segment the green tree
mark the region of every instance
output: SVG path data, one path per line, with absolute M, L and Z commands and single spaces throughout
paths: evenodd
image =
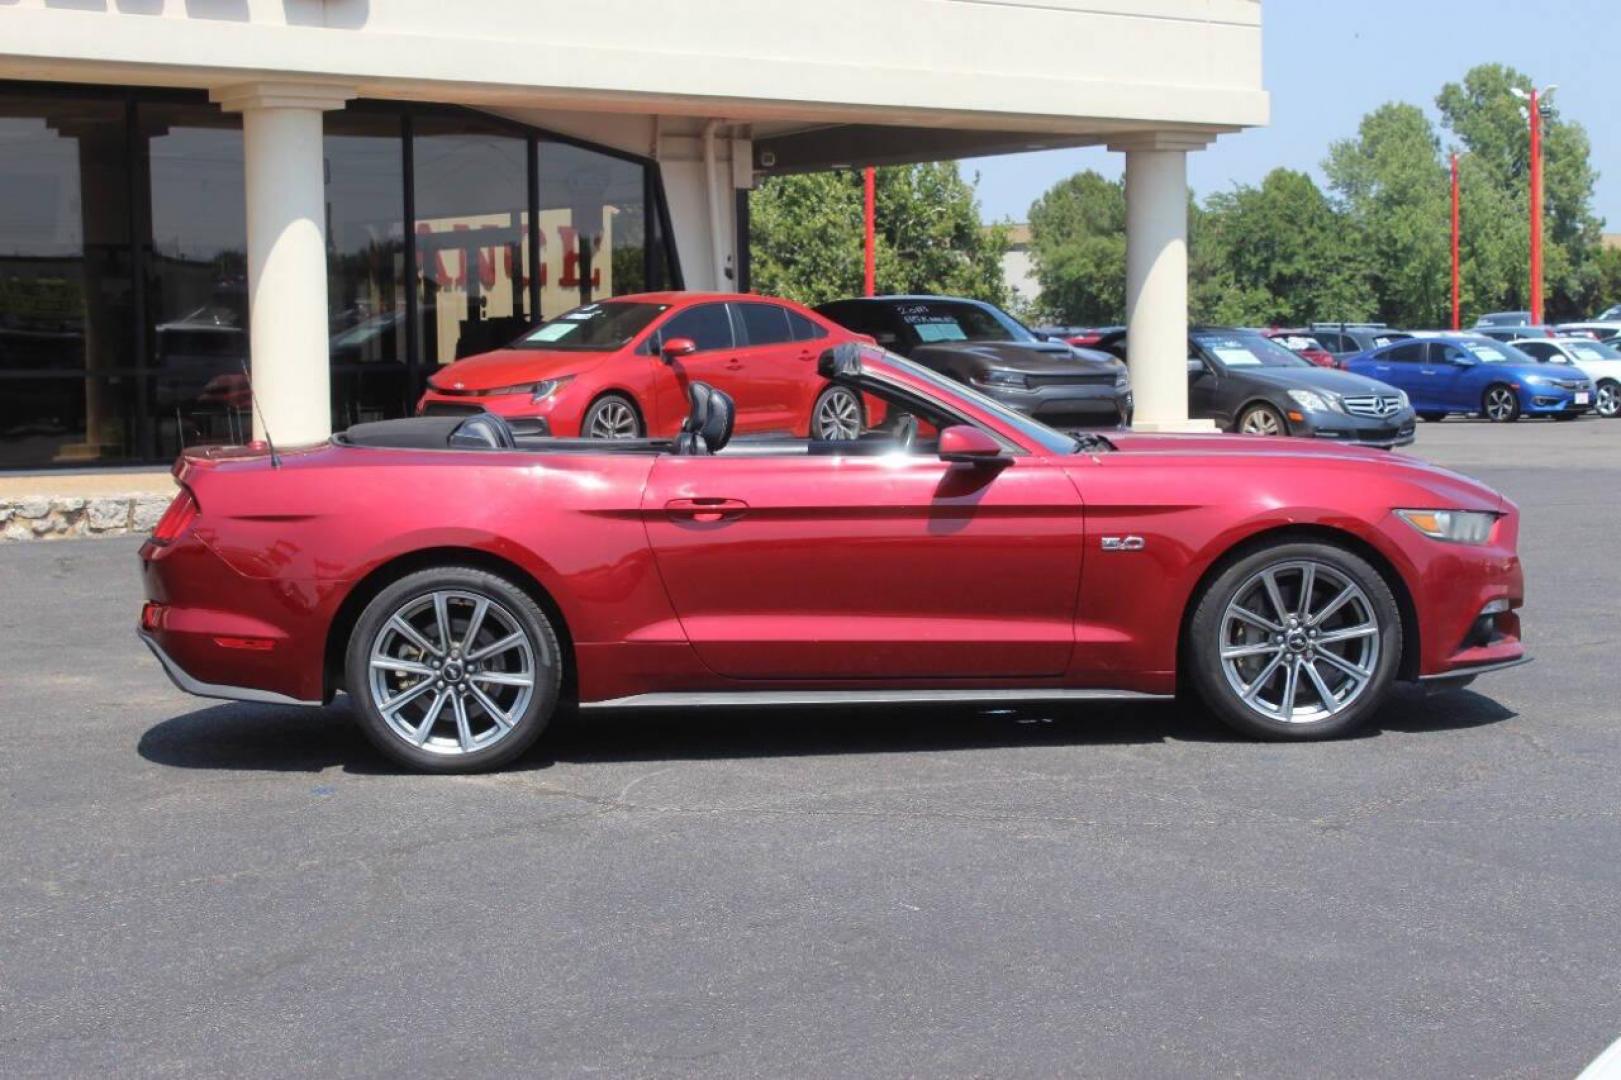
M 1125 301 L 1125 203 L 1123 185 L 1089 169 L 1059 182 L 1036 200 L 1029 212 L 1032 256 L 1041 290 L 1036 306 L 1042 313 L 1061 322 L 1084 325 L 1104 325 L 1123 321 Z
M 1323 168 L 1370 265 L 1369 276 L 1381 319 L 1397 325 L 1438 326 L 1450 315 L 1450 237 L 1447 172 L 1440 159 L 1440 143 L 1430 121 L 1416 105 L 1389 102 L 1363 118 L 1356 137 L 1334 142 Z
M 939 293 L 965 296 L 1000 303 L 1005 297 L 1001 259 L 1008 246 L 1005 226 L 983 226 L 971 182 L 964 180 L 954 162 L 879 168 L 876 179 L 876 283 L 879 293 Z M 860 294 L 863 283 L 863 183 L 859 169 L 768 178 L 751 195 L 751 245 L 753 284 L 761 293 L 784 296 L 810 305 Z
M 1528 303 L 1529 229 L 1529 137 L 1523 102 L 1512 91 L 1528 92 L 1533 84 L 1529 77 L 1503 64 L 1482 64 L 1470 69 L 1459 83 L 1447 83 L 1435 99 L 1445 126 L 1456 136 L 1466 154 L 1460 167 L 1463 204 L 1464 283 L 1470 310 L 1525 307 Z M 1589 139 L 1581 124 L 1564 120 L 1551 100 L 1543 105 L 1544 279 L 1548 317 L 1557 318 L 1581 315 L 1593 301 L 1597 283 L 1597 255 L 1601 224 L 1590 210 L 1596 174 L 1591 165 Z

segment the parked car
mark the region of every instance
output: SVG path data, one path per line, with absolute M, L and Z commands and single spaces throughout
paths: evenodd
M 1476 326 L 1477 330 L 1488 327 L 1525 326 L 1532 324 L 1532 315 L 1530 311 L 1509 311 L 1482 314 L 1477 319 Z
M 1535 337 L 1555 338 L 1561 334 L 1555 327 L 1544 325 L 1494 325 L 1492 326 L 1477 326 L 1472 332 L 1480 336 L 1507 343 L 1520 339 Z
M 1262 435 L 1297 435 L 1384 448 L 1411 444 L 1417 422 L 1404 394 L 1391 386 L 1348 372 L 1316 367 L 1256 331 L 1200 327 L 1189 333 L 1189 415 L 1213 421 L 1225 431 Z M 1099 345 L 1130 362 L 1125 333 L 1108 336 Z
M 998 307 L 976 300 L 937 296 L 885 296 L 835 301 L 818 306 L 815 311 L 849 330 L 870 337 L 883 347 L 966 384 L 1015 409 L 1059 427 L 1117 426 L 1129 422 L 1132 412 L 1132 396 L 1126 367 L 1107 353 L 1077 349 L 1064 342 L 1044 340 Z
M 1594 384 L 1594 412 L 1605 418 L 1615 418 L 1621 414 L 1621 349 L 1582 336 L 1556 339 L 1529 339 L 1510 343 L 1516 348 L 1541 363 L 1564 365 L 1587 376 Z
M 1269 328 L 1260 332 L 1266 337 L 1277 342 L 1316 366 L 1333 368 L 1338 366 L 1336 359 L 1311 332 L 1301 329 Z
M 1054 326 L 1037 327 L 1035 332 L 1039 335 L 1051 339 L 1061 340 L 1071 345 L 1084 348 L 1094 346 L 1105 335 L 1125 328 L 1118 325 L 1096 327 Z
M 1621 338 L 1621 321 L 1612 320 L 1559 324 L 1556 328 L 1560 334 L 1570 336 L 1583 336 L 1603 342 L 1613 342 Z
M 869 415 L 864 402 L 816 375 L 816 357 L 830 345 L 861 338 L 798 304 L 755 295 L 670 292 L 624 296 L 576 308 L 534 328 L 504 349 L 462 359 L 434 373 L 416 411 L 421 415 L 470 415 L 486 410 L 524 423 L 538 434 L 600 438 L 673 437 L 687 414 L 686 387 L 700 380 L 727 392 L 737 402 L 739 433 L 786 432 L 823 438 L 854 438 L 883 417 Z
M 1616 305 L 1607 308 L 1596 316 L 1594 321 L 1621 321 L 1621 305 Z
M 1392 344 L 1360 354 L 1347 361 L 1347 370 L 1382 380 L 1405 391 L 1420 417 L 1436 422 L 1453 413 L 1480 414 L 1495 422 L 1512 422 L 1523 416 L 1548 416 L 1570 420 L 1592 408 L 1594 385 L 1585 375 L 1555 373 L 1514 347 L 1476 334 L 1448 334 Z
M 1405 331 L 1393 329 L 1382 323 L 1314 323 L 1310 324 L 1310 332 L 1335 358 L 1336 366 L 1342 366 L 1345 357 L 1398 340 L 1403 340 L 1413 336 Z
M 1516 506 L 1485 485 L 1414 460 L 1298 440 L 1286 448 L 1223 436 L 1065 435 L 922 366 L 868 346 L 827 350 L 818 375 L 912 419 L 878 440 L 760 440 L 734 453 L 730 399 L 693 383 L 689 416 L 676 440 L 611 441 L 517 436 L 499 415 L 424 417 L 359 425 L 324 445 L 271 457 L 256 447 L 189 451 L 175 466 L 180 492 L 140 552 L 146 597 L 138 632 L 175 683 L 192 694 L 291 705 L 321 705 L 343 689 L 362 729 L 387 757 L 438 773 L 496 768 L 526 751 L 565 700 L 583 708 L 1167 698 L 1186 687 L 1236 730 L 1271 740 L 1344 736 L 1373 720 L 1398 679 L 1442 688 L 1524 660 L 1518 611 L 1524 594 Z

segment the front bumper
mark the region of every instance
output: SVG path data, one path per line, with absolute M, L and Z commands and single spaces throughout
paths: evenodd
M 1592 410 L 1596 395 L 1592 389 L 1581 391 L 1542 385 L 1526 385 L 1519 389 L 1522 414 L 1532 416 L 1561 415 L 1578 415 Z
M 1388 417 L 1378 418 L 1336 413 L 1305 413 L 1291 412 L 1289 419 L 1290 433 L 1301 436 L 1322 438 L 1353 445 L 1384 449 L 1391 449 L 1409 445 L 1414 442 L 1416 434 L 1416 414 L 1409 408 Z
M 999 402 L 1055 427 L 1113 427 L 1128 424 L 1133 410 L 1133 396 L 1129 387 L 1118 387 L 1110 383 L 1068 383 L 1058 382 L 1027 388 L 988 385 L 974 382 L 974 388 Z

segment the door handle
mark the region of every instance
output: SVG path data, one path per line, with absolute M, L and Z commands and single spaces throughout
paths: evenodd
M 742 370 L 744 366 L 741 360 L 734 358 L 729 358 L 726 363 L 725 368 L 729 371 L 738 371 Z
M 737 499 L 713 497 L 670 499 L 665 504 L 666 514 L 672 518 L 708 523 L 736 520 L 749 509 L 747 502 Z
M 817 353 L 811 350 L 801 351 L 798 357 L 801 362 L 808 362 L 817 359 Z

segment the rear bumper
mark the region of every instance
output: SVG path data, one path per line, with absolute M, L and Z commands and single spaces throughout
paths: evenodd
M 152 635 L 143 630 L 137 632 L 140 639 L 151 650 L 175 685 L 183 691 L 197 696 L 269 704 L 308 706 L 320 706 L 323 702 L 316 700 L 303 700 L 272 691 L 247 687 L 205 682 L 192 676 L 173 658 L 169 655 Z

